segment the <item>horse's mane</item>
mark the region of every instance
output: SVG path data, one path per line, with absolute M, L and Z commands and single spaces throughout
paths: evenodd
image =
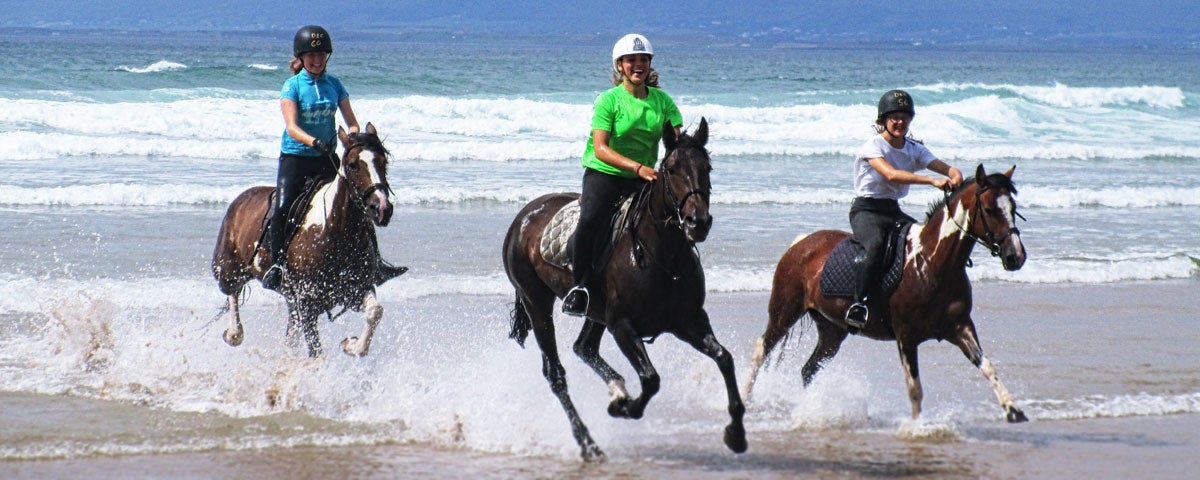
M 975 177 L 969 177 L 962 182 L 957 188 L 948 195 L 941 197 L 930 205 L 926 213 L 926 223 L 937 212 L 945 208 L 948 200 L 952 198 L 955 198 L 968 188 L 975 183 Z M 984 180 L 985 189 L 994 188 L 1000 188 L 1005 189 L 1014 194 L 1018 192 L 1010 177 L 1001 173 L 993 173 L 986 176 Z

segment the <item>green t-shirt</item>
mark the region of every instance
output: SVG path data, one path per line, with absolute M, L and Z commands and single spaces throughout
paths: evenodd
M 609 147 L 621 154 L 650 168 L 654 168 L 658 159 L 658 150 L 664 123 L 669 121 L 673 127 L 682 126 L 682 116 L 672 99 L 659 88 L 649 87 L 646 99 L 638 99 L 619 85 L 600 94 L 594 102 L 594 112 L 591 124 L 592 130 L 610 131 Z M 582 160 L 582 166 L 613 175 L 634 178 L 636 173 L 612 167 L 596 157 L 590 133 Z

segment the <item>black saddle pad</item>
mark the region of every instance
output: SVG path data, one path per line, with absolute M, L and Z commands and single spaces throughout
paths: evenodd
M 820 288 L 823 296 L 850 297 L 854 296 L 855 279 L 862 264 L 853 260 L 864 252 L 864 247 L 852 238 L 847 238 L 835 246 L 827 259 L 820 276 Z M 903 273 L 904 241 L 911 224 L 907 224 L 898 229 L 897 233 L 890 239 L 885 264 L 889 265 L 879 282 L 879 293 L 885 298 L 891 295 L 899 284 Z

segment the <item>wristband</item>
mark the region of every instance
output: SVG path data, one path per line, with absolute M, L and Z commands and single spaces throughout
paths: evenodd
M 635 174 L 639 176 L 640 176 L 640 169 L 641 169 L 643 165 L 639 163 L 638 164 L 635 170 Z

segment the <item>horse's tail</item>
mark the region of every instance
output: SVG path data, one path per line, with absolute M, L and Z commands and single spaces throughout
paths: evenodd
M 524 349 L 524 343 L 532 327 L 532 323 L 528 313 L 519 295 L 517 295 L 511 315 L 511 329 L 508 337 L 515 340 Z

